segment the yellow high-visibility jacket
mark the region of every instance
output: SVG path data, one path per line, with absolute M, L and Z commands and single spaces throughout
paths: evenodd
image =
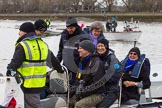
M 20 43 L 23 47 L 25 53 L 25 57 L 26 59 L 23 63 L 19 69 L 18 67 L 18 72 L 20 73 L 24 80 L 23 85 L 26 88 L 40 88 L 45 86 L 46 78 L 46 62 L 48 54 L 48 47 L 44 41 L 38 38 L 34 38 L 32 39 L 26 39 L 20 42 Z

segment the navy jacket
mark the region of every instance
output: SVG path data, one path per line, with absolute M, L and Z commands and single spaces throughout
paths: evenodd
M 125 72 L 123 73 L 122 82 L 125 81 L 141 82 L 143 87 L 143 89 L 147 89 L 149 88 L 151 84 L 149 74 L 150 76 L 150 67 L 147 66 L 144 58 L 142 65 L 141 63 L 141 67 L 140 67 L 141 69 L 138 77 L 137 78 L 133 77 L 132 78 L 131 72 L 134 70 L 135 66 L 135 65 L 131 68 L 130 68 L 128 72 Z M 138 87 L 134 86 L 129 87 L 125 87 L 123 84 L 122 89 L 122 102 L 124 102 L 130 99 L 134 99 L 139 100 L 140 96 L 139 92 L 138 91 Z M 124 66 L 127 64 L 123 64 Z M 139 59 L 137 62 L 138 64 Z M 122 63 L 124 63 L 123 61 Z
M 105 74 L 104 67 L 104 66 L 101 60 L 96 55 L 92 55 L 90 58 L 90 59 L 86 64 L 84 59 L 83 61 L 83 58 L 82 58 L 80 63 L 84 64 L 83 65 L 83 69 L 81 73 L 82 75 L 81 74 L 81 79 L 77 80 L 77 77 L 76 80 L 75 86 L 78 86 L 79 84 L 79 80 L 83 80 L 85 81 L 84 88 L 85 90 L 87 86 L 89 86 L 93 85 L 93 84 L 98 82 L 104 75 Z M 84 97 L 91 96 L 89 95 L 95 94 L 99 94 L 104 92 L 105 90 L 105 86 L 103 85 L 101 85 L 97 88 L 93 88 L 93 90 L 86 91 L 81 93 L 81 96 Z M 95 85 L 94 87 L 96 87 Z
M 79 27 L 77 27 L 74 33 L 70 35 L 66 29 L 61 33 L 61 36 L 59 44 L 59 48 L 57 56 L 57 59 L 61 62 L 63 57 L 62 56 L 63 49 L 64 45 L 66 42 L 68 40 L 74 36 L 81 35 L 81 34 L 85 34 L 84 30 L 83 32 L 82 29 Z
M 110 50 L 103 55 L 100 55 L 100 59 L 102 60 L 105 65 L 105 71 L 106 69 L 108 73 L 113 73 L 112 75 L 105 85 L 106 89 L 106 92 L 119 92 L 119 81 L 121 77 L 122 73 L 122 68 L 119 62 L 119 61 L 111 50 L 109 49 Z M 117 70 L 115 68 L 114 70 L 114 65 L 117 64 L 121 67 Z M 106 65 L 107 63 L 107 67 Z

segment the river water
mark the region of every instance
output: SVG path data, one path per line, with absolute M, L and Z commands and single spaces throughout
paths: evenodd
M 140 22 L 140 30 L 144 31 L 143 32 L 141 37 L 136 46 L 140 48 L 141 49 L 141 53 L 145 53 L 148 58 L 149 58 L 152 65 L 158 64 L 162 64 L 162 23 L 148 23 Z M 0 20 L 0 38 L 1 36 L 0 43 L 0 73 L 1 73 L 5 74 L 7 65 L 10 61 L 13 55 L 14 51 L 14 46 L 17 39 L 19 30 L 15 28 L 18 24 L 19 25 L 25 21 L 7 20 Z M 132 48 L 134 44 L 133 42 L 115 41 L 110 41 L 110 48 L 114 50 L 117 57 L 120 60 L 124 59 L 130 48 Z M 54 53 L 56 56 L 58 49 L 58 47 L 60 36 L 53 36 L 51 37 L 43 38 L 48 44 L 50 48 Z M 60 25 L 65 24 L 65 22 L 52 22 L 53 25 Z M 123 26 L 123 24 L 122 22 L 118 22 L 118 28 L 116 28 L 120 30 Z M 86 24 L 90 24 L 93 22 L 86 22 Z

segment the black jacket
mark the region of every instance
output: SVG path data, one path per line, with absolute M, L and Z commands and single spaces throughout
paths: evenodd
M 57 56 L 57 58 L 61 63 L 62 59 L 62 54 L 64 45 L 66 42 L 68 40 L 73 37 L 78 35 L 85 34 L 84 30 L 83 32 L 82 29 L 79 27 L 77 27 L 74 33 L 70 35 L 66 29 L 61 33 L 61 36 L 59 44 L 59 48 Z
M 80 73 L 82 73 L 81 78 L 80 80 L 84 80 L 85 82 L 84 86 L 86 89 L 86 86 L 90 86 L 97 82 L 103 77 L 105 73 L 104 70 L 104 66 L 101 60 L 97 56 L 93 55 L 92 57 L 91 55 L 90 61 L 85 64 L 84 64 L 84 60 L 81 62 L 85 65 L 83 65 L 83 71 Z M 97 94 L 104 93 L 105 89 L 105 87 L 106 86 L 102 85 L 98 88 L 95 88 L 91 91 L 86 91 L 81 93 L 82 98 L 83 97 L 86 97 L 91 95 L 93 94 Z M 75 84 L 78 85 L 80 84 Z M 94 87 L 96 87 L 95 85 Z
M 130 74 L 134 67 L 130 68 L 129 71 L 130 72 L 124 72 L 122 79 L 122 82 L 126 81 L 141 82 L 142 82 L 143 86 L 143 89 L 147 89 L 149 88 L 151 84 L 149 74 L 150 76 L 150 69 L 148 68 L 151 68 L 147 66 L 145 62 L 142 64 L 142 67 L 138 78 L 133 78 L 133 76 L 132 78 Z M 124 102 L 130 99 L 134 99 L 139 100 L 140 96 L 139 92 L 138 91 L 138 87 L 134 86 L 129 87 L 125 87 L 123 84 L 122 89 L 122 102 Z
M 109 50 L 109 51 L 102 55 L 100 55 L 100 59 L 104 62 L 104 66 L 107 62 L 107 66 L 104 67 L 106 72 L 107 69 L 107 74 L 110 73 L 109 75 L 112 74 L 112 75 L 105 85 L 106 89 L 106 92 L 119 92 L 120 88 L 119 87 L 119 81 L 122 75 L 122 69 L 123 69 L 119 62 L 119 61 L 111 50 Z M 121 67 L 117 70 L 115 70 L 114 67 L 115 64 L 117 64 Z
M 7 69 L 12 69 L 13 71 L 17 71 L 17 70 L 22 64 L 25 59 L 25 53 L 23 48 L 21 44 L 18 44 L 20 42 L 25 38 L 35 35 L 35 33 L 29 33 L 19 38 L 16 43 L 17 44 L 19 45 L 16 46 L 15 51 L 13 57 L 10 63 L 8 64 Z M 48 63 L 50 68 L 51 66 L 59 72 L 63 71 L 62 70 L 61 66 L 58 60 L 57 59 L 50 50 L 48 50 L 47 65 Z M 43 88 L 33 88 L 29 89 L 25 88 L 21 85 L 23 92 L 30 93 L 39 93 L 41 92 Z

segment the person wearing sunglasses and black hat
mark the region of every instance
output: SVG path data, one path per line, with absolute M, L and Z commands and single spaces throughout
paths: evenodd
M 122 62 L 123 67 L 124 65 L 124 70 L 122 78 L 122 92 L 121 103 L 124 104 L 129 104 L 129 100 L 135 100 L 134 103 L 134 104 L 138 104 L 139 98 L 140 100 L 140 95 L 138 91 L 138 88 L 146 89 L 150 88 L 151 83 L 150 80 L 150 63 L 148 66 L 149 61 L 148 58 L 145 57 L 145 54 L 141 54 L 139 49 L 138 47 L 135 47 L 131 48 L 128 54 L 124 60 Z

